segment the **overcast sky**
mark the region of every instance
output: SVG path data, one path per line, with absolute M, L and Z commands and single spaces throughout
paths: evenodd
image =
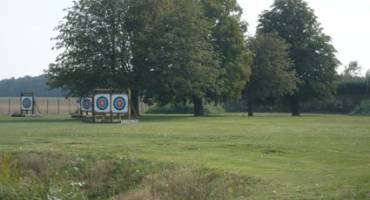
M 39 75 L 46 69 L 49 63 L 54 61 L 56 53 L 51 50 L 53 43 L 50 39 L 58 34 L 53 29 L 64 15 L 63 9 L 71 5 L 72 0 L 0 0 L 0 75 L 0 79 L 14 77 L 18 77 L 28 75 Z M 370 16 L 370 0 L 306 0 L 315 11 L 324 29 L 324 32 L 333 38 L 333 43 L 338 51 L 337 55 L 340 61 L 345 64 L 352 60 L 357 60 L 363 68 L 363 73 L 370 68 L 370 28 L 369 24 Z M 254 34 L 259 14 L 264 10 L 268 9 L 274 0 L 238 0 L 244 10 L 244 18 L 249 24 L 249 34 Z

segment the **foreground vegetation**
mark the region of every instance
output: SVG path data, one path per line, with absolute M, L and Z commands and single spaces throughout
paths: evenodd
M 147 115 L 139 124 L 125 125 L 99 124 L 85 124 L 67 117 L 48 117 L 32 119 L 12 119 L 4 116 L 0 118 L 0 199 L 25 199 L 32 194 L 37 199 L 187 199 L 370 199 L 370 125 L 368 117 L 360 117 L 329 115 L 312 115 L 296 118 L 283 115 L 268 115 L 249 118 L 239 115 L 214 116 L 202 118 L 194 118 L 184 115 Z

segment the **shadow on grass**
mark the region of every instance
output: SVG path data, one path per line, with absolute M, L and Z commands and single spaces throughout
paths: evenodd
M 226 117 L 231 115 L 224 114 L 216 115 L 209 115 L 198 117 L 196 117 L 191 114 L 146 114 L 139 117 L 140 121 L 145 122 L 171 122 L 189 120 L 197 120 L 213 118 L 221 118 Z
M 148 115 L 144 115 L 140 116 L 139 120 L 143 122 L 167 122 L 180 121 L 188 119 L 190 119 L 195 118 L 191 115 L 179 114 L 146 114 Z
M 0 124 L 5 123 L 44 123 L 60 123 L 73 122 L 77 122 L 80 120 L 76 119 L 68 118 L 68 116 L 64 117 L 46 117 L 28 118 L 13 118 L 9 116 L 10 117 L 0 117 Z
M 221 113 L 223 114 L 208 115 L 200 117 L 195 117 L 191 114 L 145 114 L 139 117 L 140 122 L 146 123 L 149 122 L 167 122 L 188 121 L 186 120 L 194 121 L 206 119 L 220 118 L 235 117 L 239 117 L 249 119 L 244 113 Z M 13 118 L 9 116 L 0 116 L 0 124 L 5 123 L 66 123 L 79 122 L 83 123 L 80 119 L 74 119 L 69 116 L 46 116 L 31 118 Z M 263 117 L 285 117 L 290 116 L 285 114 L 259 114 L 254 117 L 258 118 Z
M 0 116 L 0 124 L 5 124 L 32 123 L 67 123 L 80 122 L 85 124 L 89 124 L 89 123 L 85 123 L 83 122 L 79 119 L 74 119 L 68 116 L 47 116 L 30 118 L 18 118 L 7 116 Z M 191 115 L 176 115 L 156 114 L 154 115 L 144 115 L 139 118 L 140 121 L 145 123 L 146 122 L 169 122 L 180 121 L 188 119 L 192 119 L 196 118 Z M 95 123 L 91 123 L 90 124 L 94 124 Z

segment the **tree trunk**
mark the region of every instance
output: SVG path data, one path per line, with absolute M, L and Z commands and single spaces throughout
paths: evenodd
M 194 112 L 194 116 L 203 116 L 205 115 L 204 110 L 203 103 L 203 99 L 195 96 L 193 96 Z
M 249 117 L 253 117 L 254 116 L 253 109 L 254 100 L 253 93 L 250 89 L 247 94 L 248 110 L 248 115 Z
M 300 111 L 299 98 L 295 95 L 294 95 L 290 97 L 290 104 L 292 115 L 293 116 L 300 116 Z
M 243 92 L 244 94 L 244 98 L 246 98 L 247 108 L 248 115 L 249 117 L 253 117 L 254 115 L 253 111 L 254 101 L 254 93 L 252 89 L 252 86 L 249 82 L 248 84 L 244 92 Z
M 132 90 L 131 91 L 131 100 L 132 106 L 134 110 L 133 114 L 137 116 L 135 117 L 139 117 L 140 115 L 140 110 L 139 106 L 140 102 L 139 101 L 139 97 L 138 90 L 134 89 Z

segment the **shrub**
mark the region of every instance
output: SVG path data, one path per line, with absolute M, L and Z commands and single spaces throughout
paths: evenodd
M 147 162 L 124 159 L 104 159 L 85 157 L 45 153 L 26 152 L 28 153 L 0 154 L 0 200 L 17 200 L 60 199 L 73 200 L 96 199 L 108 199 L 112 196 L 129 190 L 138 185 L 150 169 Z
M 157 104 L 157 105 L 151 108 L 147 111 L 147 113 L 152 114 L 192 114 L 193 112 L 193 104 L 171 104 L 161 105 Z M 225 112 L 225 110 L 223 106 L 210 103 L 211 104 L 206 104 L 204 105 L 204 109 L 206 114 L 217 114 Z
M 352 113 L 352 114 L 357 115 L 370 115 L 370 100 L 365 100 L 363 101 L 357 106 L 355 108 Z
M 143 180 L 142 185 L 138 189 L 125 194 L 120 195 L 113 198 L 115 200 L 140 200 L 144 199 L 161 200 L 219 200 L 239 199 L 243 199 L 250 195 L 251 189 L 250 185 L 254 183 L 255 179 L 244 177 L 239 177 L 228 174 L 222 174 L 212 171 L 187 168 L 179 168 L 175 169 L 166 169 L 154 174 L 148 176 Z

